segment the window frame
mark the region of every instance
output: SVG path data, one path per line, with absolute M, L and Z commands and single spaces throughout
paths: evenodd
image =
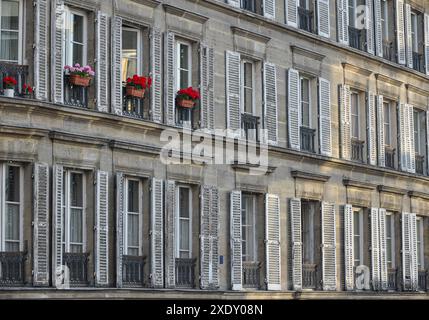
M 309 252 L 310 258 L 310 264 L 315 264 L 315 250 L 314 246 L 315 240 L 315 227 L 316 208 L 316 204 L 312 201 L 306 201 L 301 204 L 303 209 L 307 208 L 309 212 L 302 211 L 302 230 L 303 252 L 303 265 L 306 258 L 305 253 Z M 309 240 L 308 244 L 306 243 L 304 234 L 306 229 L 310 230 L 309 231 Z M 307 229 L 305 223 L 306 219 L 305 216 L 308 215 L 307 220 L 309 221 L 309 225 Z M 305 247 L 308 245 L 308 248 Z
M 353 208 L 353 224 L 354 226 L 354 222 L 355 214 L 359 215 L 359 260 L 360 264 L 358 265 L 362 265 L 364 261 L 363 247 L 364 245 L 364 235 L 363 230 L 364 232 L 363 223 L 363 217 L 364 213 L 362 208 Z M 355 245 L 355 241 L 356 233 L 355 235 L 355 230 L 353 227 L 353 249 L 354 253 L 356 250 Z M 357 267 L 356 262 L 355 256 L 354 255 L 353 260 L 354 266 Z
M 143 184 L 141 179 L 130 177 L 125 177 L 125 192 L 124 196 L 125 200 L 125 205 L 124 224 L 123 222 L 124 230 L 123 234 L 124 248 L 124 255 L 130 255 L 128 251 L 130 249 L 138 249 L 138 256 L 143 256 L 143 196 Z M 128 244 L 128 222 L 129 214 L 136 215 L 138 216 L 138 248 L 133 247 L 131 248 Z M 134 181 L 138 182 L 138 203 L 139 209 L 138 207 L 139 212 L 128 212 L 128 191 L 130 181 Z
M 388 4 L 387 0 L 381 0 L 380 6 L 381 4 L 381 15 L 382 35 L 382 40 L 384 41 L 388 41 L 389 39 L 389 21 L 388 10 L 389 12 Z
M 78 15 L 83 17 L 83 40 L 82 44 L 76 42 L 77 44 L 82 45 L 83 49 L 82 62 L 83 67 L 88 64 L 88 15 L 86 11 L 73 8 L 74 7 L 66 6 L 64 7 L 65 19 L 65 31 L 66 29 L 64 52 L 64 63 L 67 65 L 74 65 L 73 58 L 73 46 L 75 42 L 73 39 L 73 21 L 72 19 L 73 15 Z M 67 36 L 67 30 L 69 30 L 69 34 Z M 68 29 L 68 25 L 70 28 Z
M 417 250 L 417 253 L 416 251 L 417 261 L 417 267 L 419 267 L 419 259 L 420 261 L 420 268 L 417 270 L 420 271 L 425 270 L 424 257 L 425 256 L 424 249 L 424 218 L 420 216 L 416 216 L 416 232 L 417 234 L 417 229 L 420 229 L 420 237 L 416 236 L 417 240 L 416 245 L 420 247 L 420 257 Z
M 186 89 L 180 87 L 181 77 L 181 71 L 187 69 L 181 68 L 180 63 L 180 49 L 181 45 L 189 46 L 188 47 L 188 70 L 187 68 L 188 76 L 188 87 L 192 86 L 192 71 L 193 73 L 192 66 L 192 57 L 193 53 L 192 46 L 192 42 L 187 40 L 178 39 L 177 38 L 175 42 L 176 58 L 176 72 L 175 70 L 176 76 L 176 91 L 179 91 L 181 89 Z
M 143 40 L 142 31 L 140 28 L 124 25 L 122 27 L 122 32 L 121 36 L 123 40 L 123 33 L 124 31 L 135 32 L 137 33 L 136 38 L 137 36 L 137 59 L 136 57 L 137 63 L 137 74 L 140 75 L 142 74 L 143 66 Z M 123 53 L 124 49 L 123 47 L 123 43 L 122 41 L 121 54 L 121 79 L 124 72 L 122 63 L 123 59 Z M 125 79 L 122 80 L 123 84 L 126 80 L 127 76 L 125 74 Z
M 352 131 L 351 138 L 354 139 L 360 140 L 361 135 L 361 131 L 360 124 L 361 126 L 360 111 L 360 103 L 359 98 L 360 100 L 360 95 L 358 91 L 351 91 L 350 98 L 350 110 Z M 354 136 L 354 129 L 353 131 L 354 122 L 353 120 L 355 115 L 357 119 L 357 137 Z M 356 96 L 356 102 L 357 106 L 356 108 L 357 114 L 353 114 L 353 96 Z
M 421 122 L 420 116 L 421 112 L 419 109 L 413 108 L 413 121 L 414 133 L 413 131 L 414 137 L 414 141 L 415 153 L 419 155 L 422 153 L 420 153 L 421 149 L 421 125 L 420 120 Z M 417 127 L 416 125 L 417 123 Z
M 395 229 L 395 217 L 394 213 L 390 212 L 386 212 L 386 218 L 389 217 L 391 218 L 387 219 L 386 220 L 386 230 L 388 225 L 387 220 L 390 220 L 390 226 L 389 226 L 391 234 L 390 237 L 391 248 L 390 252 L 391 258 L 390 265 L 391 263 L 391 268 L 394 269 L 396 268 L 396 264 L 395 237 L 396 236 Z M 386 250 L 387 248 L 387 244 L 388 240 L 387 231 L 386 233 Z M 387 259 L 387 254 L 386 256 L 386 262 L 388 265 L 389 261 Z
M 245 111 L 245 89 L 249 88 L 244 86 L 244 65 L 248 63 L 251 64 L 252 68 L 252 96 L 251 94 L 252 100 L 252 111 L 251 115 L 255 115 L 255 85 L 256 81 L 255 76 L 255 69 L 256 71 L 255 61 L 246 58 L 242 58 L 240 62 L 240 105 L 241 113 L 244 113 L 249 114 L 249 113 Z
M 392 132 L 391 111 L 391 103 L 388 101 L 383 101 L 383 128 L 384 132 L 385 146 L 392 146 Z M 388 118 L 386 122 L 386 114 L 385 109 L 388 108 L 387 112 L 389 119 Z M 385 128 L 387 127 L 388 129 Z
M 25 14 L 24 7 L 24 0 L 15 0 L 17 1 L 14 1 L 19 3 L 19 11 L 18 32 L 18 60 L 12 60 L 0 59 L 1 62 L 20 64 L 24 63 L 23 62 L 24 40 L 24 12 Z M 2 31 L 8 31 L 16 32 L 16 30 L 5 29 L 3 30 L 1 27 L 1 14 L 0 16 L 0 45 L 1 43 L 1 35 Z M 0 0 L 0 13 L 1 11 L 2 4 L 4 0 Z
M 300 105 L 301 111 L 301 121 L 300 126 L 308 128 L 312 128 L 312 116 L 311 107 L 312 103 L 311 94 L 312 87 L 311 86 L 311 80 L 313 80 L 309 77 L 304 75 L 300 75 L 300 86 L 299 91 L 300 89 L 300 93 L 301 107 Z M 302 84 L 303 80 L 307 81 L 308 83 L 308 103 L 307 101 L 308 107 L 308 114 L 309 120 L 308 127 L 303 124 L 303 104 L 302 98 L 303 92 L 303 88 Z
M 193 213 L 192 202 L 193 196 L 191 187 L 187 185 L 178 185 L 176 189 L 177 204 L 176 209 L 176 230 L 175 235 L 176 233 L 176 258 L 181 258 L 180 255 L 181 252 L 189 252 L 189 260 L 193 257 L 192 247 L 193 243 L 192 238 L 193 234 L 192 225 L 193 221 L 192 217 Z M 180 224 L 181 220 L 186 220 L 184 219 L 188 220 L 189 228 L 189 233 L 188 237 L 189 245 L 189 250 L 187 251 L 180 249 L 180 233 L 181 235 Z M 180 216 L 180 188 L 188 189 L 189 203 L 189 218 L 184 218 Z
M 414 11 L 412 11 L 411 14 L 411 28 L 412 46 L 413 52 L 419 53 L 419 42 L 418 23 L 418 19 L 419 13 Z
M 357 4 L 357 0 L 346 0 L 348 1 L 347 8 L 349 16 L 349 24 L 348 26 L 355 28 L 356 28 L 356 14 Z M 354 18 L 350 16 L 350 12 L 352 11 Z M 350 6 L 350 1 L 354 2 L 353 3 L 352 6 Z
M 247 228 L 251 228 L 253 238 L 251 239 L 253 250 L 252 255 L 253 253 L 253 258 L 252 260 L 245 258 L 249 256 L 249 254 L 245 255 L 242 253 L 241 257 L 242 261 L 250 262 L 254 262 L 258 261 L 257 247 L 256 222 L 256 212 L 257 198 L 255 194 L 245 194 L 245 192 L 242 196 L 242 202 L 244 198 L 251 198 L 252 203 L 252 207 L 253 209 L 251 213 L 253 224 L 249 224 L 243 225 L 243 223 L 241 227 L 243 230 L 243 226 Z M 242 236 L 241 241 L 243 246 L 243 242 L 248 242 L 249 240 L 248 239 L 244 240 L 244 237 L 242 232 Z M 242 216 L 244 212 L 243 207 L 242 205 L 241 212 L 241 222 L 243 217 Z M 246 216 L 246 220 L 247 222 L 248 213 L 247 211 L 245 212 Z

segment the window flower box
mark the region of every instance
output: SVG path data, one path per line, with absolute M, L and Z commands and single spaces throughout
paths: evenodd
M 177 106 L 184 108 L 192 108 L 194 107 L 196 102 L 200 97 L 200 95 L 198 91 L 193 89 L 192 87 L 188 87 L 190 88 L 182 89 L 177 92 L 176 101 Z
M 188 99 L 178 99 L 177 101 L 177 105 L 184 108 L 193 108 L 195 104 L 195 101 Z
M 77 86 L 86 87 L 90 86 L 90 83 L 95 73 L 90 66 L 86 66 L 82 67 L 78 64 L 73 65 L 75 66 L 65 66 L 64 68 L 65 72 L 69 75 L 69 83 L 72 85 Z
M 128 78 L 126 82 L 126 95 L 138 98 L 144 98 L 145 93 L 146 89 L 149 89 L 152 83 L 152 79 L 149 77 L 135 75 L 131 78 Z

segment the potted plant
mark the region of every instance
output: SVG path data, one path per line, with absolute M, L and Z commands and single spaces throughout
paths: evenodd
M 3 84 L 4 92 L 4 96 L 9 97 L 14 97 L 15 89 L 15 85 L 16 87 L 17 83 L 16 79 L 10 76 L 6 76 L 8 77 L 3 78 Z
M 27 98 L 31 96 L 33 94 L 34 88 L 27 84 L 24 84 L 22 90 L 22 96 Z
M 69 80 L 70 84 L 77 86 L 88 87 L 92 78 L 95 74 L 95 73 L 90 66 L 79 66 L 81 65 L 77 63 L 73 66 L 68 66 L 67 64 L 64 68 L 66 74 L 69 75 Z
M 145 93 L 146 89 L 149 89 L 152 83 L 152 79 L 149 77 L 135 75 L 131 78 L 127 78 L 126 85 L 126 94 L 127 96 L 131 96 L 139 98 L 143 98 Z
M 193 108 L 196 102 L 200 97 L 199 91 L 196 90 L 191 87 L 188 88 L 179 90 L 177 93 L 176 100 L 178 106 L 185 108 Z

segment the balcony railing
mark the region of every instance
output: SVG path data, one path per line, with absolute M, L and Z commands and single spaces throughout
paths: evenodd
M 383 45 L 382 43 L 383 49 L 383 55 L 384 59 L 391 61 L 395 61 L 396 57 L 395 56 L 394 46 L 393 42 L 389 41 L 383 41 Z
M 194 109 L 190 108 L 186 108 L 178 106 L 176 108 L 176 124 L 181 127 L 190 129 L 191 127 L 192 129 L 192 110 Z
M 316 130 L 314 129 L 309 128 L 305 127 L 301 127 L 300 130 L 300 134 L 301 142 L 300 140 L 301 146 L 301 150 L 309 152 L 314 153 L 314 146 L 315 134 Z
M 245 261 L 242 263 L 243 273 L 243 287 L 250 288 L 259 288 L 260 286 L 260 263 L 258 262 L 251 262 Z
M 24 262 L 26 258 L 26 253 L 22 252 L 0 252 L 0 286 L 20 286 L 24 284 Z
M 195 286 L 195 267 L 196 259 L 195 259 L 176 258 L 175 262 L 176 274 L 176 287 L 190 288 L 194 288 Z
M 21 96 L 22 94 L 22 89 L 24 84 L 27 83 L 27 78 L 29 73 L 29 69 L 28 66 L 9 63 L 0 62 L 0 84 L 2 84 L 5 77 L 10 76 L 16 79 L 17 80 L 17 84 L 15 87 L 15 96 Z M 3 93 L 3 89 L 1 89 L 2 94 Z
M 260 118 L 251 114 L 246 113 L 242 113 L 241 116 L 241 128 L 243 131 L 243 137 L 247 139 L 248 140 L 252 140 L 259 141 L 259 120 Z
M 427 291 L 428 289 L 427 278 L 428 280 L 428 272 L 425 270 L 423 270 L 418 272 L 418 290 L 421 291 Z
M 413 52 L 413 69 L 420 72 L 424 72 L 424 55 L 416 52 Z
M 88 93 L 89 87 L 80 86 L 74 85 L 69 81 L 69 76 L 65 74 L 64 79 L 64 104 L 71 106 L 83 108 L 88 108 Z
M 138 256 L 134 256 L 125 255 L 123 258 L 123 285 L 129 287 L 139 287 L 143 286 L 144 282 L 144 267 L 145 257 Z
M 349 43 L 350 47 L 364 51 L 365 51 L 366 37 L 366 30 L 364 29 L 359 29 L 349 26 Z
M 352 155 L 351 159 L 354 161 L 361 162 L 363 162 L 363 154 L 364 146 L 365 142 L 363 141 L 352 139 L 351 145 L 352 151 Z
M 68 267 L 69 271 L 69 282 L 71 286 L 84 286 L 88 285 L 88 278 L 87 276 L 88 272 L 87 267 L 88 269 L 88 261 L 89 253 L 63 253 L 63 261 L 64 265 Z
M 317 265 L 315 264 L 303 264 L 303 270 L 302 268 L 303 276 L 302 274 L 303 282 L 303 288 L 308 289 L 317 289 L 318 285 L 317 276 Z
M 394 169 L 395 167 L 395 149 L 388 147 L 386 147 L 385 150 L 385 166 L 388 168 Z
M 421 155 L 417 154 L 416 154 L 415 158 L 416 166 L 416 173 L 419 174 L 423 174 L 424 172 L 424 167 L 425 157 Z
M 302 7 L 298 7 L 299 24 L 299 28 L 306 31 L 311 32 L 313 32 L 312 22 L 313 20 L 313 13 L 309 10 L 306 9 Z
M 398 287 L 397 283 L 397 279 L 398 275 L 397 269 L 388 269 L 387 276 L 388 274 L 387 289 L 391 291 L 396 291 Z

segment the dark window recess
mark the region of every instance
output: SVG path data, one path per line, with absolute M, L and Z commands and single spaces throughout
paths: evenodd
M 188 128 L 192 128 L 193 119 L 193 115 L 192 108 L 188 108 L 177 106 L 176 109 L 176 124 L 179 126 Z
M 243 132 L 243 136 L 248 140 L 260 141 L 259 140 L 259 130 L 260 118 L 256 116 L 246 113 L 242 113 L 241 116 L 241 127 Z
M 316 130 L 314 129 L 309 128 L 305 127 L 301 127 L 300 129 L 301 141 L 300 140 L 301 146 L 301 150 L 313 153 L 315 152 L 314 143 Z
M 423 174 L 424 172 L 424 167 L 425 157 L 421 155 L 417 154 L 415 155 L 416 169 L 416 173 L 419 174 Z
M 22 91 L 23 85 L 27 83 L 28 73 L 29 75 L 29 70 L 28 66 L 24 65 L 20 65 L 11 63 L 0 62 L 0 85 L 1 83 L 0 90 L 3 95 L 3 78 L 10 76 L 16 79 L 17 83 L 14 89 L 15 91 L 15 96 L 24 96 Z
M 315 264 L 303 264 L 303 271 L 302 269 L 303 275 L 303 288 L 310 289 L 317 289 L 318 287 L 317 278 L 318 280 L 317 273 L 317 265 Z
M 127 88 L 123 87 L 123 115 L 125 116 L 137 118 L 139 119 L 150 120 L 150 111 L 148 107 L 144 104 L 146 98 L 149 94 L 148 90 L 146 90 L 145 97 L 141 98 L 133 96 L 126 95 L 126 89 Z
M 313 32 L 313 12 L 302 7 L 298 7 L 299 27 L 301 29 L 309 32 Z
M 24 278 L 24 264 L 26 257 L 26 252 L 0 252 L 0 286 L 19 286 L 24 285 L 25 281 Z
M 145 257 L 138 256 L 134 256 L 124 255 L 123 258 L 123 285 L 129 287 L 140 287 L 144 285 L 144 271 Z
M 196 259 L 176 258 L 175 262 L 176 276 L 176 287 L 190 288 L 194 288 L 195 286 L 195 267 Z
M 260 263 L 258 262 L 253 262 L 243 261 L 242 266 L 243 270 L 243 286 L 249 288 L 259 288 L 260 286 Z
M 63 264 L 69 268 L 69 282 L 71 286 L 88 286 L 88 276 L 87 278 L 88 270 L 87 272 L 88 265 L 88 261 L 89 253 L 63 253 Z
M 351 145 L 352 151 L 352 155 L 351 160 L 359 162 L 363 162 L 363 154 L 364 146 L 365 142 L 363 141 L 352 139 Z
M 64 104 L 71 106 L 83 108 L 88 108 L 88 93 L 89 87 L 80 86 L 74 85 L 69 81 L 69 76 L 65 74 L 64 79 Z
M 354 48 L 359 50 L 366 51 L 366 29 L 359 29 L 349 26 L 349 43 L 350 47 Z
M 427 291 L 428 289 L 428 272 L 424 270 L 425 271 L 419 271 L 418 274 L 418 290 L 421 291 Z
M 389 290 L 396 291 L 398 288 L 398 270 L 396 269 L 388 269 L 388 276 L 387 289 Z
M 383 49 L 383 58 L 393 62 L 396 62 L 396 58 L 394 46 L 394 43 L 390 41 L 383 41 L 383 45 L 382 43 Z
M 256 0 L 242 0 L 242 9 L 256 13 Z
M 424 69 L 424 55 L 417 52 L 413 52 L 413 69 L 419 72 L 425 72 Z
M 386 147 L 385 150 L 385 166 L 388 168 L 394 169 L 395 167 L 395 149 Z

